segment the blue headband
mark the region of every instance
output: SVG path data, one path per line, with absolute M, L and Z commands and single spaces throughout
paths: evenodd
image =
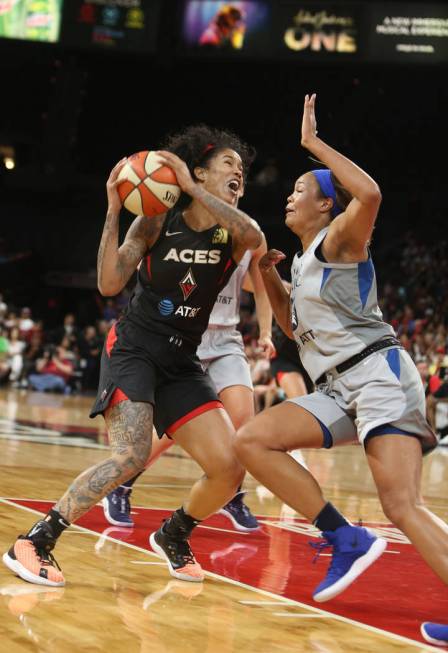
M 322 192 L 325 197 L 330 197 L 333 201 L 333 206 L 330 212 L 333 218 L 340 214 L 343 210 L 338 204 L 336 196 L 336 192 L 335 188 L 331 179 L 331 171 L 328 169 L 316 169 L 311 171 L 314 175 Z

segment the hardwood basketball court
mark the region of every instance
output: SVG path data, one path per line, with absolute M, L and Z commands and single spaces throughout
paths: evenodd
M 50 588 L 24 583 L 2 565 L 0 569 L 0 632 L 2 649 L 11 653 L 85 651 L 175 653 L 287 652 L 340 653 L 352 652 L 404 653 L 437 649 L 423 642 L 419 632 L 421 620 L 447 621 L 448 601 L 446 589 L 397 529 L 385 522 L 361 448 L 351 445 L 334 450 L 305 452 L 306 461 L 323 486 L 326 496 L 351 519 L 375 528 L 390 540 L 386 554 L 344 594 L 324 604 L 313 603 L 310 592 L 324 575 L 328 559 L 323 553 L 317 562 L 309 541 L 317 542 L 317 532 L 298 515 L 264 492 L 252 478 L 246 478 L 247 502 L 262 524 L 261 531 L 249 534 L 237 533 L 223 516 L 214 516 L 197 528 L 192 540 L 193 550 L 207 573 L 205 583 L 187 583 L 170 578 L 165 564 L 149 548 L 148 535 L 168 512 L 180 506 L 194 480 L 200 475 L 199 467 L 175 446 L 136 482 L 132 498 L 135 529 L 116 528 L 107 523 L 99 505 L 64 533 L 55 553 L 68 582 L 65 588 Z M 0 470 L 1 550 L 6 551 L 19 533 L 25 533 L 36 518 L 55 502 L 78 473 L 106 456 L 107 438 L 102 419 L 88 420 L 91 399 L 4 389 L 0 394 Z M 433 511 L 448 521 L 448 448 L 440 448 L 424 461 L 424 497 Z

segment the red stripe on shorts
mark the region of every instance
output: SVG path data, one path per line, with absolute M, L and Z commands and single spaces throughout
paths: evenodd
M 111 351 L 117 339 L 116 328 L 116 324 L 114 323 L 109 332 L 107 337 L 106 344 L 106 351 L 109 357 L 110 357 Z
M 107 408 L 111 408 L 121 402 L 129 399 L 125 393 L 119 388 L 116 388 L 112 395 Z
M 223 403 L 217 400 L 213 400 L 202 405 L 191 411 L 179 419 L 171 425 L 165 431 L 167 435 L 172 435 L 179 428 L 183 425 L 201 414 L 213 409 L 218 408 L 224 408 Z

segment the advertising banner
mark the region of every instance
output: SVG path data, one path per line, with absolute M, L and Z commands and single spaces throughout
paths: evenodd
M 373 3 L 369 10 L 369 25 L 367 50 L 367 58 L 372 61 L 407 62 L 424 62 L 429 63 L 444 62 L 448 63 L 448 3 L 443 4 L 421 3 L 398 3 L 393 2 L 385 4 Z
M 123 51 L 142 51 L 151 52 L 155 51 L 157 43 L 157 35 L 160 4 L 158 0 L 67 0 L 64 11 L 61 38 L 62 44 L 77 47 L 89 47 Z
M 263 0 L 253 0 L 237 2 L 225 2 L 218 0 L 185 0 L 182 9 L 180 45 L 182 49 L 199 55 L 254 56 L 269 52 L 271 48 L 271 4 Z
M 0 0 L 0 38 L 9 38 L 33 41 L 52 42 L 57 42 L 59 38 L 62 6 L 62 0 Z
M 363 7 L 357 4 L 322 2 L 310 2 L 286 1 L 282 0 L 276 6 L 274 32 L 276 36 L 274 46 L 276 54 L 306 61 L 332 61 L 357 60 L 362 57 L 364 44 L 363 35 Z

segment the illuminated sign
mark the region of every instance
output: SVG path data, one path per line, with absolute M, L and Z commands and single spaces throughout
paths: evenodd
M 269 43 L 270 25 L 270 4 L 264 0 L 254 0 L 227 2 L 219 0 L 185 0 L 182 7 L 181 47 L 192 52 L 209 55 L 226 53 L 240 55 L 260 54 L 265 51 Z
M 154 51 L 156 46 L 158 19 L 160 6 L 158 0 L 152 0 L 148 3 L 144 0 L 70 0 L 66 3 L 63 18 L 61 43 L 76 47 L 95 47 L 114 50 L 129 50 Z
M 59 37 L 62 4 L 63 0 L 0 0 L 0 37 L 34 41 L 51 42 L 57 42 Z
M 292 19 L 293 25 L 287 28 L 284 34 L 284 42 L 287 48 L 296 52 L 306 50 L 317 52 L 323 51 L 330 52 L 355 53 L 357 49 L 357 40 L 358 32 L 354 16 L 345 14 L 340 11 L 338 13 L 328 12 L 324 9 L 318 11 L 307 9 L 300 9 Z
M 448 63 L 448 4 L 415 4 L 391 3 L 389 4 L 375 4 L 370 8 L 369 18 L 368 56 L 369 60 L 388 61 L 443 62 Z

